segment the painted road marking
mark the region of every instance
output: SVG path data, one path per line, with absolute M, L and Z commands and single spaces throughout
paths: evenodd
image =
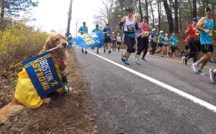
M 134 74 L 155 84 L 164 88 L 181 96 L 192 101 L 197 104 L 199 104 L 199 105 L 204 107 L 216 113 L 216 106 L 213 105 L 196 97 L 182 91 L 176 88 L 164 83 L 157 80 L 141 73 L 129 68 L 117 63 L 113 61 L 96 54 L 90 51 L 87 51 L 90 53 L 100 58 L 117 66 L 125 70 Z
M 162 57 L 164 58 L 157 56 L 153 56 L 156 58 L 167 60 L 176 62 L 181 63 L 183 62 L 181 61 L 167 58 Z M 213 68 L 206 66 L 203 68 L 209 69 L 213 69 Z M 191 65 L 193 63 L 188 63 L 186 64 Z

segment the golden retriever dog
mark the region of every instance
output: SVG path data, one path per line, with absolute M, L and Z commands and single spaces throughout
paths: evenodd
M 24 70 L 19 73 L 18 72 L 19 79 L 18 77 L 17 85 L 23 82 L 19 81 L 23 76 L 26 84 L 27 82 L 28 86 L 28 87 L 23 84 L 25 86 L 21 86 L 21 89 L 17 86 L 15 92 L 14 97 L 11 102 L 0 110 L 0 124 L 2 124 L 6 122 L 8 118 L 9 117 L 14 115 L 20 112 L 24 107 L 25 106 L 32 108 L 37 108 L 41 106 L 42 104 L 49 103 L 51 99 L 52 98 L 46 98 L 42 100 L 41 99 L 37 93 L 37 92 L 30 80 L 25 69 L 25 68 L 22 69 Z M 58 47 L 58 48 L 51 51 L 53 61 L 55 66 L 60 79 L 61 81 L 63 75 L 65 74 L 66 65 L 66 61 L 69 57 L 68 53 L 64 48 L 63 46 L 67 46 L 68 45 L 67 40 L 67 38 L 63 36 L 64 35 L 57 33 L 55 33 L 48 37 L 48 38 L 43 48 L 39 53 L 40 54 L 45 52 L 56 47 Z M 56 91 L 58 92 L 62 92 L 64 88 L 61 88 Z M 16 93 L 17 94 L 24 94 L 22 95 L 17 97 Z M 62 71 L 64 73 L 62 74 L 58 73 L 58 72 Z

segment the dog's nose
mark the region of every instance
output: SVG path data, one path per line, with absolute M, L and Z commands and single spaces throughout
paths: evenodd
M 62 46 L 65 48 L 67 47 L 67 43 L 65 42 L 61 44 L 63 45 Z

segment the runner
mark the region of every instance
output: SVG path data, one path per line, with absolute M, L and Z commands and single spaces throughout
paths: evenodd
M 147 18 L 148 20 L 147 16 L 143 16 L 143 22 L 141 23 L 144 31 L 144 35 L 143 40 L 144 48 L 143 55 L 141 59 L 143 61 L 147 62 L 145 58 L 146 55 L 148 51 L 149 45 L 149 25 L 147 23 Z
M 161 57 L 163 57 L 164 49 L 164 41 L 163 43 L 164 40 L 163 31 L 160 31 L 160 35 L 158 37 L 158 50 L 157 48 L 156 52 L 160 52 Z
M 152 58 L 155 53 L 157 45 L 156 43 L 157 41 L 156 29 L 152 29 L 152 35 L 151 33 L 149 37 L 150 41 L 150 45 L 151 49 L 150 51 L 150 55 L 152 55 Z
M 92 32 L 100 32 L 101 34 L 101 30 L 99 29 L 99 25 L 97 23 L 95 30 L 94 28 Z M 97 48 L 97 54 L 99 54 L 99 48 Z M 94 50 L 94 47 L 91 48 Z
M 164 39 L 164 50 L 166 51 L 167 57 L 168 55 L 169 49 L 168 42 L 169 38 L 168 40 L 168 34 L 166 32 Z
M 88 27 L 86 27 L 86 22 L 83 22 L 83 26 L 80 27 L 78 32 L 82 34 L 81 35 L 88 33 Z M 85 48 L 85 54 L 87 54 L 87 48 Z M 83 47 L 82 49 L 82 53 L 84 53 Z
M 112 42 L 112 50 L 115 51 L 116 51 L 116 36 L 114 32 L 113 31 L 111 36 Z
M 127 46 L 127 50 L 122 54 L 122 59 L 121 57 L 122 63 L 123 61 L 126 65 L 130 65 L 128 61 L 129 58 L 132 52 L 133 54 L 135 51 L 135 42 L 136 44 L 135 37 L 135 19 L 133 17 L 133 10 L 132 8 L 128 8 L 127 11 L 128 15 L 127 16 L 122 18 L 121 21 L 119 25 L 119 30 L 124 24 L 124 42 Z
M 189 44 L 190 36 L 190 35 L 186 37 L 185 42 L 185 47 L 184 49 L 180 54 L 181 57 L 183 53 L 187 53 L 188 49 L 190 48 L 188 44 Z M 185 60 L 183 60 L 185 57 L 186 56 L 182 57 L 182 62 L 183 61 Z
M 118 51 L 120 51 L 121 41 L 121 37 L 119 33 L 117 35 L 117 45 Z
M 144 49 L 143 39 L 144 35 L 144 30 L 143 32 L 142 24 L 140 22 L 140 14 L 136 13 L 134 16 L 135 18 L 136 24 L 135 24 L 137 28 L 138 26 L 138 30 L 135 30 L 135 34 L 137 39 L 137 46 L 138 50 L 136 54 L 136 57 L 135 64 L 140 65 L 139 58 L 141 53 Z
M 169 56 L 172 57 L 177 57 L 175 56 L 176 46 L 177 46 L 176 43 L 176 38 L 175 33 L 172 33 L 172 36 L 169 38 L 170 46 L 171 51 L 169 52 L 168 53 Z
M 104 49 L 104 54 L 106 51 L 106 49 L 108 49 L 108 53 L 111 53 L 111 40 L 110 36 L 111 32 L 110 34 L 111 31 L 109 27 L 109 24 L 106 24 L 106 28 L 104 28 L 103 32 L 105 35 Z
M 206 13 L 206 17 L 202 17 L 199 21 L 196 27 L 197 29 L 201 31 L 200 38 L 201 45 L 201 49 L 204 54 L 204 56 L 197 62 L 192 64 L 193 68 L 193 71 L 196 73 L 200 73 L 202 75 L 206 75 L 203 70 L 204 66 L 208 63 L 209 60 L 211 60 L 213 49 L 212 41 L 213 29 L 213 20 L 211 18 L 212 11 L 208 6 L 205 10 Z M 199 67 L 200 63 L 201 65 L 199 69 Z M 215 31 L 214 32 L 215 34 Z
M 197 60 L 197 57 L 200 51 L 200 30 L 199 32 L 196 28 L 197 24 L 197 19 L 195 16 L 193 19 L 193 24 L 189 25 L 186 30 L 185 32 L 186 34 L 189 33 L 190 38 L 189 45 L 190 49 L 189 53 L 184 57 L 186 58 L 183 58 L 183 63 L 184 61 L 185 65 L 187 65 L 188 59 L 193 58 L 193 62 L 194 64 Z

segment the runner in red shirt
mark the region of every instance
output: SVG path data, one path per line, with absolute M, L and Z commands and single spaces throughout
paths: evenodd
M 186 37 L 185 42 L 185 48 L 180 54 L 181 57 L 183 53 L 187 53 L 188 49 L 190 49 L 188 43 L 189 45 L 190 36 L 190 35 Z M 183 58 L 183 57 L 182 56 L 182 58 Z
M 188 59 L 192 58 L 193 56 L 194 61 L 193 59 L 193 63 L 195 63 L 197 59 L 197 57 L 200 51 L 200 47 L 201 47 L 199 38 L 200 36 L 200 30 L 199 32 L 196 28 L 197 23 L 197 19 L 195 16 L 193 19 L 193 24 L 190 24 L 187 28 L 185 32 L 186 34 L 189 33 L 190 37 L 189 45 L 190 49 L 189 53 L 185 56 L 185 60 L 184 58 L 183 60 L 186 66 L 187 64 Z
M 140 59 L 143 61 L 147 62 L 145 59 L 145 57 L 147 53 L 149 45 L 149 34 L 150 36 L 149 29 L 149 25 L 147 23 L 147 18 L 148 20 L 147 16 L 144 16 L 143 18 L 143 22 L 141 23 L 144 31 L 144 37 L 142 38 L 143 40 L 144 49 L 142 58 Z

